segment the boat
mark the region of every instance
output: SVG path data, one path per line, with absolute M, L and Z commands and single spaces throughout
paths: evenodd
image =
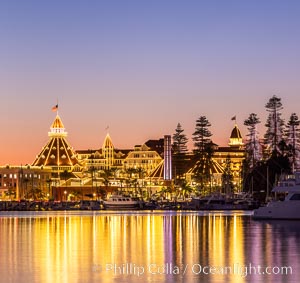
M 144 202 L 138 198 L 129 196 L 121 195 L 111 195 L 108 199 L 103 201 L 103 203 L 104 209 L 109 210 L 135 210 L 142 209 L 144 205 Z
M 295 174 L 291 175 L 283 176 L 276 186 L 274 187 L 272 191 L 275 195 L 275 199 L 267 203 L 267 205 L 254 210 L 253 217 L 255 219 L 281 219 L 300 220 L 300 172 L 296 172 Z
M 101 205 L 100 201 L 94 200 L 82 200 L 74 206 L 76 207 L 74 208 L 78 208 L 80 210 L 99 210 L 101 209 Z
M 230 195 L 220 194 L 222 193 L 218 193 L 203 197 L 196 197 L 192 198 L 191 203 L 191 208 L 198 210 L 251 210 L 259 206 L 258 202 L 253 200 L 252 197 L 247 194 L 243 193 Z

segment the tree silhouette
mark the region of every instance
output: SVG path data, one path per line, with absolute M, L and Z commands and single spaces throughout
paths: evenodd
M 231 168 L 231 163 L 232 163 L 229 155 L 228 155 L 225 161 L 225 165 L 223 174 L 222 175 L 222 182 L 224 193 L 227 194 L 232 193 L 233 187 L 233 174 Z
M 193 137 L 195 149 L 194 150 L 196 162 L 194 172 L 194 177 L 200 184 L 200 188 L 203 192 L 205 185 L 210 184 L 211 176 L 211 165 L 214 148 L 213 144 L 210 138 L 212 135 L 209 129 L 211 125 L 205 116 L 200 116 L 196 123 L 195 132 L 193 133 Z
M 280 151 L 279 147 L 279 143 L 283 138 L 283 130 L 284 122 L 282 118 L 281 117 L 281 110 L 283 109 L 281 101 L 281 99 L 274 95 L 275 96 L 271 97 L 265 106 L 266 109 L 269 113 L 266 124 L 265 125 L 267 128 L 266 132 L 264 136 L 265 140 L 265 143 L 269 150 L 269 156 L 271 155 L 275 155 L 276 157 Z
M 300 152 L 300 130 L 299 128 L 300 122 L 296 113 L 292 113 L 287 124 L 287 146 L 290 152 L 290 163 L 291 161 L 293 171 L 297 170 L 300 166 L 299 162 Z
M 188 152 L 187 145 L 188 139 L 184 133 L 183 134 L 184 130 L 182 127 L 180 123 L 178 123 L 173 136 L 173 163 L 175 180 L 175 184 L 181 183 L 183 179 L 184 174 L 186 170 L 186 156 L 187 150 Z
M 261 160 L 262 156 L 261 151 L 261 146 L 259 142 L 257 127 L 257 124 L 261 123 L 260 122 L 259 117 L 258 119 L 257 114 L 253 113 L 251 113 L 248 118 L 244 121 L 244 125 L 247 126 L 248 131 L 246 145 L 247 158 L 249 163 L 250 168 L 252 168 L 256 165 L 257 161 Z

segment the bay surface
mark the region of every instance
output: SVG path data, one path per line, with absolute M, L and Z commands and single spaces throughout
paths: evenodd
M 161 211 L 149 212 L 145 211 L 139 212 L 78 212 L 0 212 L 0 282 L 30 282 L 34 283 L 75 282 L 212 282 L 300 282 L 300 221 L 253 221 L 250 212 L 169 212 Z

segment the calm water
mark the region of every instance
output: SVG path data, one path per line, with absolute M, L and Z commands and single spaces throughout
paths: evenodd
M 269 221 L 253 221 L 249 213 L 156 212 L 151 214 L 146 212 L 128 213 L 84 212 L 0 212 L 0 282 L 29 282 L 33 283 L 50 282 L 164 282 L 295 282 L 300 282 L 300 221 Z

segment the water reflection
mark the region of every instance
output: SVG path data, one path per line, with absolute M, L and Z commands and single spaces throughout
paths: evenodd
M 97 212 L 84 214 L 52 213 L 17 214 L 13 215 L 0 214 L 0 266 L 1 282 L 151 282 L 294 282 L 299 282 L 300 260 L 300 223 L 296 221 L 292 222 L 254 222 L 249 215 L 213 213 L 204 214 L 194 213 L 164 213 L 110 214 Z M 276 274 L 266 275 L 253 274 L 256 267 L 274 267 L 291 266 L 293 274 L 285 275 Z

